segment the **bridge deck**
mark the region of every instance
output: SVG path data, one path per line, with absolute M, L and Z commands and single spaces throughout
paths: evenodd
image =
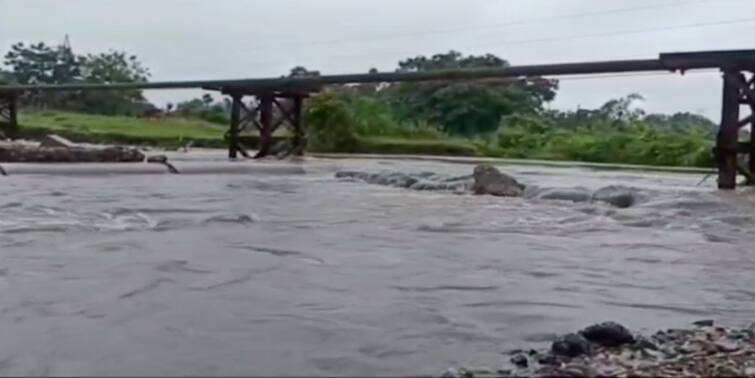
M 736 50 L 683 53 L 665 53 L 654 59 L 605 61 L 513 66 L 502 68 L 440 70 L 428 72 L 389 72 L 361 74 L 328 75 L 309 77 L 258 78 L 245 79 L 178 81 L 133 83 L 89 84 L 80 83 L 72 84 L 14 85 L 0 86 L 0 92 L 12 92 L 36 90 L 51 91 L 76 90 L 172 89 L 202 88 L 210 90 L 235 89 L 249 91 L 281 91 L 304 90 L 311 91 L 323 86 L 337 84 L 422 81 L 443 80 L 465 80 L 535 76 L 558 76 L 588 74 L 604 74 L 628 72 L 677 71 L 718 68 L 743 69 L 755 69 L 755 50 Z

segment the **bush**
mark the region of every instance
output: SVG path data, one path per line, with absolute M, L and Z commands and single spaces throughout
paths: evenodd
M 356 137 L 355 129 L 353 125 L 354 118 L 346 103 L 335 95 L 323 95 L 313 98 L 306 109 L 305 117 L 309 130 L 309 146 L 314 150 L 325 152 L 353 152 L 358 143 Z

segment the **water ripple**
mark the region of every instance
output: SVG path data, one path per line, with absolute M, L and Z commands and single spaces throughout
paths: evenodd
M 472 292 L 476 291 L 480 292 L 493 291 L 499 290 L 501 288 L 498 286 L 475 286 L 453 285 L 444 285 L 440 286 L 427 287 L 405 286 L 391 286 L 396 290 L 408 292 L 428 292 L 451 291 L 467 291 Z

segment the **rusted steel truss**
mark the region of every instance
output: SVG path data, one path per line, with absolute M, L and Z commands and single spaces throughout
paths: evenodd
M 229 158 L 234 159 L 240 154 L 247 158 L 251 157 L 246 146 L 241 143 L 240 136 L 245 131 L 257 131 L 259 138 L 257 152 L 254 156 L 255 159 L 266 157 L 275 154 L 303 156 L 306 146 L 306 140 L 302 114 L 304 99 L 309 96 L 309 92 L 267 92 L 257 93 L 235 89 L 222 91 L 232 97 L 231 121 L 230 128 L 227 136 L 229 144 Z M 273 135 L 282 126 L 290 130 L 289 143 L 280 150 L 273 151 Z M 255 99 L 246 105 L 243 101 L 246 95 Z
M 17 96 L 12 93 L 0 93 L 0 134 L 4 135 L 5 137 L 13 139 L 17 136 L 18 129 L 17 112 Z
M 718 188 L 727 190 L 735 189 L 737 173 L 741 173 L 747 180 L 747 185 L 755 185 L 755 126 L 755 75 L 755 69 L 747 70 L 741 70 L 723 69 L 723 90 L 722 119 L 714 150 L 714 154 L 718 168 Z M 744 128 L 750 128 L 748 141 L 739 141 L 740 131 Z M 739 164 L 738 154 L 744 154 L 748 157 L 746 166 Z M 742 117 L 742 106 L 746 106 L 749 115 Z

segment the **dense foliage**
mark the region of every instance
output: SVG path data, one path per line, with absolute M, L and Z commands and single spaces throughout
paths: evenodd
M 104 53 L 81 55 L 76 55 L 68 44 L 62 44 L 54 47 L 41 42 L 28 45 L 21 43 L 13 44 L 4 57 L 4 63 L 11 71 L 5 75 L 5 81 L 21 84 L 56 84 L 130 82 L 146 82 L 150 75 L 149 71 L 141 64 L 136 56 L 120 51 L 109 51 Z M 121 91 L 101 91 L 49 92 L 29 93 L 22 100 L 25 105 L 41 108 L 51 108 L 110 115 L 123 114 L 137 115 L 150 106 L 139 90 L 123 90 Z
M 228 125 L 230 122 L 231 99 L 226 98 L 221 101 L 215 101 L 212 96 L 208 94 L 204 94 L 201 98 L 196 98 L 176 104 L 174 113 L 185 118 L 198 118 L 206 121 L 223 125 Z M 168 111 L 173 111 L 173 105 L 168 103 Z
M 477 154 L 497 157 L 676 166 L 710 166 L 712 162 L 711 150 L 716 125 L 705 117 L 688 113 L 679 113 L 672 115 L 645 114 L 643 110 L 630 106 L 639 96 L 632 95 L 610 101 L 598 109 L 573 111 L 542 111 L 538 113 L 513 114 L 501 117 L 495 131 L 477 134 L 473 139 Z M 375 97 L 348 93 L 324 95 L 313 99 L 307 114 L 314 146 L 324 150 L 355 152 L 360 151 L 360 141 L 369 137 L 390 137 L 398 139 L 448 140 L 454 137 L 427 122 L 408 123 L 386 102 Z
M 445 83 L 441 82 L 406 83 L 389 86 L 383 92 L 390 100 L 398 114 L 404 119 L 412 121 L 427 121 L 437 125 L 444 131 L 453 134 L 471 136 L 495 130 L 501 117 L 518 112 L 524 114 L 536 114 L 541 111 L 544 103 L 554 99 L 558 82 L 537 77 L 530 78 L 456 82 Z M 421 72 L 450 69 L 503 68 L 509 66 L 509 62 L 490 54 L 482 56 L 464 56 L 460 53 L 452 51 L 445 54 L 438 54 L 428 58 L 421 56 L 399 62 L 397 72 Z

